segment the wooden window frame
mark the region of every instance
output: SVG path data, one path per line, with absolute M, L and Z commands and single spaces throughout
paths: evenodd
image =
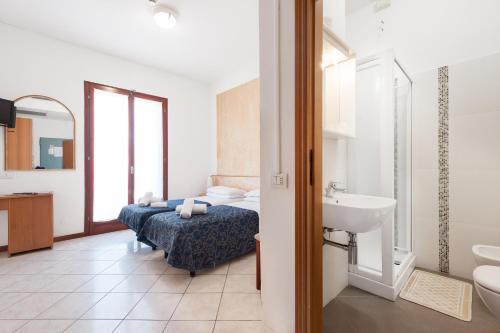
M 93 134 L 94 126 L 94 107 L 93 98 L 95 89 L 106 91 L 128 96 L 129 136 L 129 170 L 134 166 L 134 99 L 135 97 L 162 103 L 163 154 L 163 195 L 166 200 L 168 197 L 168 99 L 156 96 L 87 81 L 84 82 L 85 104 L 85 205 L 85 235 L 92 235 L 128 229 L 125 225 L 116 220 L 94 223 L 93 218 L 94 171 L 94 166 L 93 162 L 94 154 L 94 138 Z M 134 174 L 129 171 L 128 186 L 128 204 L 134 203 Z
M 295 176 L 296 180 L 295 191 L 295 333 L 317 333 L 323 331 L 323 244 L 322 221 L 322 78 L 321 61 L 323 41 L 323 0 L 295 0 Z

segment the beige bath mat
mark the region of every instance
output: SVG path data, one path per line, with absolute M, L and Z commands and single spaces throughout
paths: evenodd
M 423 271 L 415 270 L 411 275 L 399 296 L 404 299 L 429 308 L 442 313 L 459 319 L 465 321 L 471 321 L 472 285 L 468 283 L 454 279 Z

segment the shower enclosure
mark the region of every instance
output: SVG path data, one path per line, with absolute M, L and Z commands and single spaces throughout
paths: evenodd
M 392 221 L 383 225 L 380 229 L 372 232 L 358 234 L 358 264 L 349 266 L 349 284 L 389 299 L 395 299 L 415 266 L 415 257 L 413 253 L 412 230 L 412 160 L 412 81 L 394 56 L 392 50 L 357 62 L 356 90 L 356 138 L 347 140 L 347 184 L 350 193 L 395 198 L 397 203 Z

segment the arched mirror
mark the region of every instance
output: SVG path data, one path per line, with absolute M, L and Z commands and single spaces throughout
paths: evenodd
M 75 168 L 75 120 L 71 111 L 62 103 L 50 97 L 34 95 L 20 97 L 14 101 L 16 120 L 14 128 L 6 128 L 5 135 L 5 170 L 58 170 Z

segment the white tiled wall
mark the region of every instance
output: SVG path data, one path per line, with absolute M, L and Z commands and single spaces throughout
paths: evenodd
M 488 244 L 500 246 L 500 75 L 500 54 L 449 66 L 449 109 L 450 227 L 450 274 L 471 278 L 475 265 L 471 251 L 472 244 Z M 438 230 L 439 226 L 438 211 L 438 93 L 437 70 L 433 70 L 414 76 L 413 169 L 414 231 L 414 242 L 418 266 L 434 270 L 438 270 Z
M 470 247 L 475 244 L 487 244 L 500 246 L 500 79 L 500 53 L 449 67 L 450 134 L 450 270 L 452 274 L 470 278 L 475 265 Z
M 432 70 L 414 77 L 413 134 L 413 225 L 414 250 L 417 258 L 417 266 L 434 270 L 438 270 L 438 225 L 439 221 L 438 212 L 438 114 L 438 91 L 437 70 Z

